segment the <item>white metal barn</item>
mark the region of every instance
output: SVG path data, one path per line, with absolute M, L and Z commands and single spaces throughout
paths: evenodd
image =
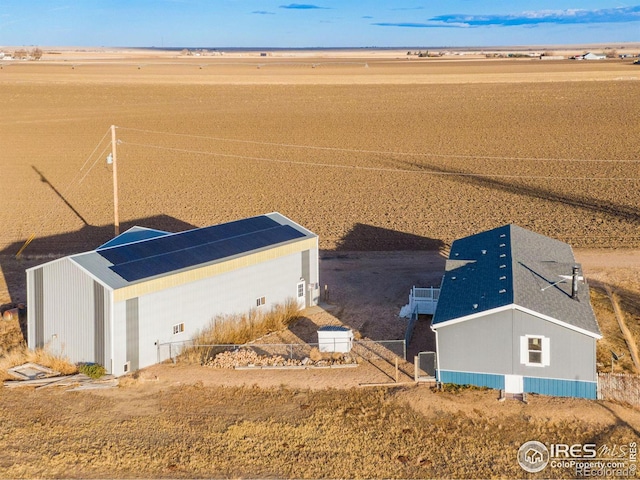
M 228 223 L 177 233 L 134 227 L 93 251 L 68 256 L 27 270 L 28 344 L 30 348 L 46 347 L 54 353 L 65 355 L 73 362 L 91 362 L 103 365 L 109 373 L 120 375 L 164 360 L 157 346 L 167 342 L 187 340 L 217 315 L 245 313 L 254 308 L 269 309 L 274 305 L 295 297 L 302 307 L 316 305 L 318 300 L 318 236 L 278 213 L 272 213 Z

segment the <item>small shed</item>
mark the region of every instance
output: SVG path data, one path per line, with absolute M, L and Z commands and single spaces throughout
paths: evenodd
M 352 330 L 343 326 L 323 326 L 318 329 L 318 336 L 319 352 L 332 352 L 347 353 L 351 351 L 354 336 Z
M 444 383 L 468 384 L 506 390 L 507 394 L 528 392 L 560 396 L 596 398 L 597 383 L 596 362 L 596 342 L 601 335 L 590 301 L 589 290 L 568 244 L 513 225 L 507 225 L 457 240 L 452 244 L 436 310 L 430 326 L 436 335 L 437 365 L 437 379 Z
M 276 212 L 268 214 L 177 233 L 134 227 L 92 251 L 64 257 L 27 270 L 27 294 L 28 344 L 30 348 L 48 348 L 52 353 L 64 355 L 74 362 L 97 363 L 116 376 L 165 360 L 172 352 L 160 349 L 163 344 L 188 340 L 218 315 L 244 314 L 251 309 L 267 309 L 294 298 L 302 308 L 316 305 L 319 297 L 318 274 L 318 236 L 282 215 Z

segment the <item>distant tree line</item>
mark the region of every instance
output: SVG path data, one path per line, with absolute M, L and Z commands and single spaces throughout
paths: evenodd
M 18 59 L 24 59 L 39 60 L 42 58 L 43 52 L 40 48 L 33 48 L 30 52 L 25 49 L 19 49 L 13 52 L 13 58 Z

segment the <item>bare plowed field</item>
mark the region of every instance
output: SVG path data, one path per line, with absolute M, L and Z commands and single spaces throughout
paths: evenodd
M 113 235 L 112 176 L 105 160 L 109 148 L 109 125 L 117 125 L 120 219 L 125 227 L 135 223 L 172 230 L 217 223 L 277 210 L 318 233 L 322 249 L 373 250 L 440 248 L 461 236 L 510 222 L 571 242 L 576 247 L 640 246 L 640 178 L 638 142 L 640 135 L 640 68 L 627 62 L 412 62 L 404 60 L 319 62 L 316 69 L 309 60 L 283 64 L 265 59 L 262 66 L 250 62 L 210 65 L 131 63 L 9 65 L 0 70 L 0 160 L 2 207 L 0 211 L 0 251 L 13 254 L 31 233 L 37 234 L 27 254 L 89 250 Z

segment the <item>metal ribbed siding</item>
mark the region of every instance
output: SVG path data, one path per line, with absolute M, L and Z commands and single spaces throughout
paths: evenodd
M 33 275 L 34 309 L 35 320 L 34 324 L 35 348 L 42 348 L 44 345 L 44 312 L 43 289 L 43 268 L 34 270 Z
M 311 300 L 309 293 L 310 277 L 310 254 L 309 249 L 305 251 L 301 252 L 301 276 L 305 281 L 306 292 L 305 293 L 305 307 L 309 307 Z
M 105 354 L 106 320 L 105 315 L 106 311 L 105 304 L 106 296 L 104 287 L 99 282 L 93 281 L 94 307 L 94 343 L 95 361 L 102 365 L 106 365 Z
M 131 372 L 139 369 L 139 348 L 140 344 L 139 325 L 139 303 L 138 298 L 126 300 L 126 362 L 129 362 Z
M 463 385 L 471 385 L 496 389 L 504 389 L 505 385 L 504 376 L 502 375 L 487 374 L 483 373 L 460 372 L 441 370 L 437 370 L 437 377 L 439 382 Z
M 94 280 L 85 275 L 83 271 L 67 258 L 64 258 L 27 271 L 31 289 L 28 308 L 29 321 L 29 330 L 35 330 L 29 335 L 31 348 L 47 348 L 51 353 L 68 357 L 73 362 L 94 362 L 96 349 L 96 333 L 94 323 L 96 309 Z
M 592 399 L 596 399 L 597 393 L 597 382 L 589 382 L 566 380 L 557 379 L 539 378 L 524 377 L 524 391 L 528 393 L 536 393 L 546 395 L 566 397 L 574 397 Z
M 158 349 L 155 343 L 176 342 L 187 340 L 207 325 L 218 315 L 243 314 L 257 307 L 255 300 L 264 296 L 267 302 L 260 309 L 267 311 L 275 304 L 296 298 L 298 284 L 302 275 L 303 251 L 289 255 L 189 283 L 139 297 L 139 336 L 140 340 L 139 355 L 141 367 L 156 363 L 158 358 Z M 173 325 L 185 323 L 185 332 L 173 335 Z M 318 278 L 311 275 L 310 282 L 317 283 Z M 118 317 L 116 323 L 125 321 L 123 317 Z M 121 333 L 116 330 L 116 338 L 120 338 Z M 116 352 L 116 357 L 123 353 Z

